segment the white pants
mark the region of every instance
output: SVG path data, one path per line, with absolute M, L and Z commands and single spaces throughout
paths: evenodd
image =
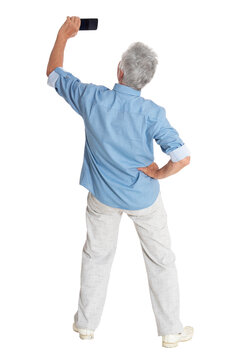
M 147 273 L 150 294 L 152 306 L 156 321 L 158 335 L 160 336 L 182 332 L 183 328 L 179 318 L 179 293 L 177 273 L 175 265 L 175 256 L 171 249 L 171 242 L 167 222 L 167 216 L 160 193 L 154 203 L 149 207 L 138 210 L 128 210 L 111 207 L 102 203 L 89 191 L 87 199 L 86 216 L 87 234 L 82 253 L 81 282 L 78 305 L 78 310 L 76 318 L 78 327 L 94 330 L 99 324 L 105 301 L 111 267 L 117 244 L 119 225 L 123 211 L 133 220 L 140 241 Z

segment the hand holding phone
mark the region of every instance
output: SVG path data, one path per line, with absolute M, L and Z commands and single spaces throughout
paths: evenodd
M 71 17 L 67 16 L 67 18 L 63 25 L 60 28 L 58 32 L 58 34 L 61 34 L 64 38 L 68 39 L 77 35 L 81 22 L 80 18 L 75 16 Z

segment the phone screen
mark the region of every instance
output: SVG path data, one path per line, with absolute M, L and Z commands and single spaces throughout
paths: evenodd
M 79 31 L 80 30 L 96 30 L 98 25 L 98 19 L 96 18 L 88 18 L 86 19 L 81 19 L 81 23 Z

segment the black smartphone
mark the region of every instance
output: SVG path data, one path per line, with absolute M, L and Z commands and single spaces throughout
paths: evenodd
M 81 19 L 81 24 L 79 30 L 96 30 L 98 26 L 98 19 L 96 18 L 83 18 L 85 19 Z

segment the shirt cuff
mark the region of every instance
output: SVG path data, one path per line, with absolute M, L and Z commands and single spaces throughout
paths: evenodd
M 181 160 L 188 156 L 190 156 L 190 151 L 185 144 L 183 145 L 169 153 L 168 155 L 170 155 L 172 162 L 176 162 Z
M 59 76 L 59 74 L 56 70 L 55 72 L 56 69 L 60 69 L 64 70 L 63 69 L 62 67 L 58 67 L 50 73 L 48 77 L 47 84 L 50 86 L 55 88 L 55 84 Z

